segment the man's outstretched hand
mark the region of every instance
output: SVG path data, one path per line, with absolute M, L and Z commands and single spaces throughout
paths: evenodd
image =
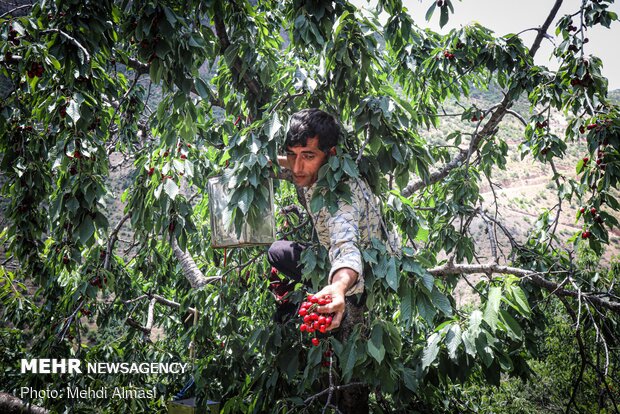
M 333 318 L 331 323 L 326 330 L 330 331 L 339 327 L 343 318 L 345 309 L 345 297 L 344 292 L 342 292 L 340 288 L 332 284 L 327 286 L 317 293 L 314 296 L 320 299 L 329 295 L 331 302 L 317 308 L 317 312 L 321 314 L 333 314 Z
M 356 282 L 358 275 L 355 271 L 349 268 L 342 268 L 334 273 L 331 284 L 328 285 L 314 295 L 319 299 L 328 295 L 331 297 L 331 302 L 317 308 L 317 312 L 324 314 L 334 314 L 331 324 L 327 329 L 328 332 L 339 327 L 343 318 L 345 310 L 345 295 L 348 289 Z

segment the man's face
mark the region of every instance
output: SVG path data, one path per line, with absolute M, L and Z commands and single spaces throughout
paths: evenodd
M 326 162 L 328 155 L 319 148 L 319 141 L 317 136 L 307 139 L 306 146 L 301 146 L 287 147 L 286 151 L 287 159 L 290 168 L 293 173 L 293 180 L 297 186 L 305 187 L 309 187 L 317 181 L 319 168 Z

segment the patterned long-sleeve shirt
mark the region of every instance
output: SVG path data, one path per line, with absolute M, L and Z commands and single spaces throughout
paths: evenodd
M 346 296 L 361 293 L 364 289 L 363 263 L 360 248 L 369 246 L 372 238 L 381 239 L 381 223 L 380 214 L 374 196 L 364 181 L 360 180 L 350 180 L 349 185 L 351 192 L 351 203 L 341 199 L 338 203 L 338 209 L 334 214 L 330 214 L 327 208 L 323 208 L 317 213 L 309 212 L 320 242 L 328 251 L 331 264 L 328 280 L 330 284 L 335 272 L 342 268 L 349 268 L 357 272 L 358 276 L 356 283 L 347 291 Z M 306 204 L 310 206 L 310 200 L 317 189 L 315 184 L 306 190 L 305 194 Z

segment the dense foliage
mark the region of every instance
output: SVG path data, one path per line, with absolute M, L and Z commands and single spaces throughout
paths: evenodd
M 614 194 L 620 175 L 620 109 L 607 99 L 607 80 L 600 75 L 601 60 L 583 53 L 589 28 L 618 20 L 608 0 L 586 0 L 573 14 L 558 19 L 557 71 L 535 64 L 533 59 L 558 8 L 537 10 L 541 26 L 534 44 L 524 45 L 519 34 L 497 35 L 474 23 L 443 36 L 417 26 L 398 0 L 380 0 L 375 11 L 388 14 L 385 23 L 345 1 L 147 1 L 41 1 L 0 17 L 0 69 L 4 86 L 0 114 L 0 144 L 6 226 L 1 239 L 18 268 L 1 270 L 3 371 L 0 375 L 1 391 L 11 392 L 19 387 L 116 386 L 157 389 L 157 399 L 34 400 L 38 404 L 62 412 L 139 412 L 160 409 L 191 377 L 134 375 L 20 375 L 19 358 L 75 356 L 85 361 L 190 361 L 199 398 L 220 401 L 223 412 L 261 412 L 318 411 L 334 402 L 329 386 L 366 383 L 373 412 L 460 411 L 478 404 L 471 391 L 460 393 L 468 379 L 499 386 L 502 376 L 530 378 L 532 361 L 545 356 L 547 335 L 573 338 L 578 348 L 563 410 L 579 412 L 592 407 L 618 412 L 620 296 L 617 269 L 582 265 L 586 245 L 597 259 L 608 242 L 620 205 Z M 339 197 L 347 197 L 346 180 L 367 179 L 380 202 L 385 226 L 400 233 L 402 254 L 392 255 L 381 240 L 362 252 L 370 272 L 366 277 L 366 319 L 341 340 L 332 337 L 311 348 L 292 322 L 275 324 L 264 248 L 218 250 L 211 247 L 207 179 L 227 172 L 237 224 L 259 221 L 267 205 L 266 179 L 282 174 L 275 162 L 291 112 L 314 105 L 337 115 L 345 130 L 343 146 L 321 171 L 318 185 L 326 190 L 309 202 L 308 209 L 333 208 Z M 554 171 L 556 207 L 540 212 L 524 243 L 512 237 L 491 203 L 483 203 L 480 191 L 507 162 L 508 146 L 497 132 L 505 117 L 516 117 L 524 124 L 520 150 Z M 296 190 L 287 180 L 274 180 L 279 236 L 314 242 L 306 214 L 295 214 Z M 456 101 L 466 126 L 444 137 L 444 144 L 431 146 L 422 133 L 441 124 L 445 106 Z M 318 244 L 304 254 L 305 273 L 316 288 L 324 281 L 328 256 Z M 485 275 L 475 289 L 481 301 L 458 308 L 453 295 L 458 280 L 469 273 Z M 556 233 L 560 213 L 572 201 L 584 207 L 575 213 L 581 229 L 566 243 Z M 587 151 L 571 176 L 558 171 L 554 164 L 579 140 L 587 140 Z M 504 97 L 491 107 L 478 107 L 467 100 L 471 89 L 498 85 Z M 112 191 L 110 178 L 120 157 L 131 163 L 131 173 L 120 192 Z M 474 218 L 486 223 L 491 255 L 483 254 L 470 226 Z M 429 2 L 429 18 L 449 19 L 452 0 Z M 549 118 L 560 111 L 571 121 L 562 133 L 551 128 Z M 580 383 L 596 390 L 596 402 L 585 408 Z M 529 101 L 530 114 L 520 114 L 510 108 L 519 99 Z M 321 363 L 328 347 L 334 352 L 332 365 Z M 132 240 L 118 240 L 122 227 L 130 228 Z M 298 302 L 305 293 L 301 285 L 291 299 Z M 121 200 L 125 215 L 111 215 Z

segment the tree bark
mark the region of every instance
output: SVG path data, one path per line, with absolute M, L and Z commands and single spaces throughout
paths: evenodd
M 47 414 L 50 412 L 48 410 L 38 406 L 30 405 L 26 403 L 20 399 L 8 393 L 0 392 L 0 412 L 6 414 Z

